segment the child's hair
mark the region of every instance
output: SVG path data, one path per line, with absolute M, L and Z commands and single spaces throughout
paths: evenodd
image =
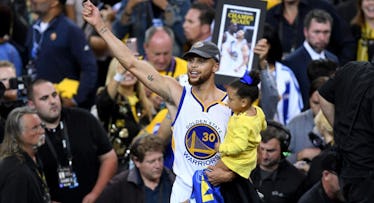
M 258 85 L 260 81 L 259 71 L 257 70 L 253 70 L 249 73 L 249 75 L 247 71 L 243 77 L 239 79 L 234 81 L 228 85 L 230 87 L 237 90 L 237 95 L 242 98 L 246 98 L 250 99 L 251 102 L 255 101 L 259 96 L 259 90 Z M 247 79 L 251 78 L 250 79 L 250 80 Z

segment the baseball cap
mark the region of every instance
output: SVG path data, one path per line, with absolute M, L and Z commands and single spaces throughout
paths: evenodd
M 193 44 L 190 50 L 183 55 L 183 58 L 186 59 L 192 56 L 193 55 L 197 55 L 203 58 L 209 59 L 212 58 L 219 62 L 220 58 L 220 52 L 216 44 L 213 43 L 208 41 L 200 41 Z

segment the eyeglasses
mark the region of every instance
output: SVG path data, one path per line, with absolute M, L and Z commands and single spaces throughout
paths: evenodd
M 29 130 L 33 132 L 39 132 L 40 130 L 44 130 L 46 126 L 45 123 L 41 123 L 39 124 L 34 126 L 30 129 L 25 129 L 27 132 Z

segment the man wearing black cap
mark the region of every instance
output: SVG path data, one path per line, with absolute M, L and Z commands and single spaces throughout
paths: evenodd
M 343 195 L 340 188 L 339 182 L 339 178 L 337 174 L 339 169 L 338 169 L 336 153 L 332 152 L 326 152 L 320 155 L 320 159 L 321 175 L 321 179 L 299 199 L 298 203 L 316 203 L 314 202 L 323 203 L 338 203 L 345 202 Z
M 215 72 L 219 69 L 220 52 L 216 45 L 210 42 L 197 42 L 192 47 L 184 56 L 188 63 L 188 70 L 187 72 L 189 85 L 183 87 L 175 80 L 166 76 L 162 76 L 147 62 L 139 60 L 132 55 L 130 50 L 118 39 L 114 36 L 106 26 L 100 16 L 99 10 L 89 1 L 84 3 L 83 16 L 86 21 L 95 27 L 95 28 L 111 49 L 115 56 L 124 67 L 133 74 L 150 89 L 163 97 L 165 101 L 173 122 L 173 141 L 174 161 L 173 170 L 176 175 L 176 180 L 174 183 L 170 202 L 183 202 L 189 199 L 192 189 L 192 177 L 195 170 L 204 169 L 211 165 L 214 165 L 219 158 L 218 154 L 214 150 L 214 144 L 222 142 L 225 134 L 227 124 L 231 111 L 224 103 L 227 99 L 226 93 L 216 87 L 214 82 Z M 217 184 L 231 180 L 234 176 L 232 172 L 226 173 L 212 170 L 214 171 L 208 173 L 209 181 Z

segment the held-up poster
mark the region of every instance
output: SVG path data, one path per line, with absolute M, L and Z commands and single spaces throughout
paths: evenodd
M 266 9 L 266 2 L 258 0 L 247 1 L 231 0 L 222 0 L 218 3 L 218 7 L 215 20 L 215 27 L 213 35 L 213 40 L 217 45 L 221 52 L 221 57 L 219 70 L 217 73 L 218 79 L 217 83 L 221 84 L 228 80 L 242 76 L 247 70 L 249 71 L 256 66 L 258 60 L 253 51 L 256 43 L 262 35 L 262 31 Z

